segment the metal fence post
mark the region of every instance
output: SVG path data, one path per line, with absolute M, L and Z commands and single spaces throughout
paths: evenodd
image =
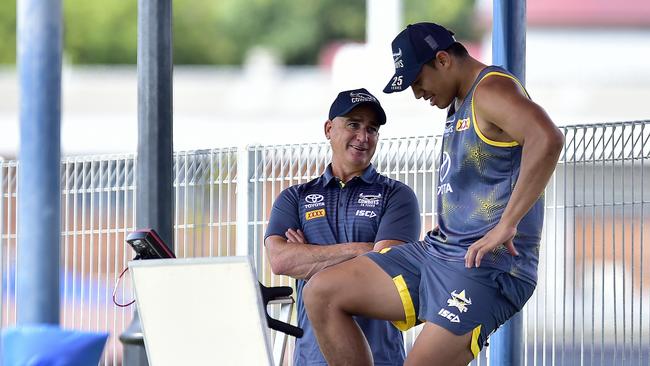
M 525 85 L 526 23 L 526 1 L 494 0 L 493 5 L 493 27 L 492 42 L 493 64 L 502 66 L 516 76 Z M 523 324 L 523 315 L 520 311 L 501 327 L 490 339 L 490 364 L 502 366 L 514 366 L 523 365 L 524 361 Z
M 172 107 L 173 103 L 172 84 L 172 0 L 138 0 L 138 151 L 136 169 L 136 227 L 141 228 L 147 227 L 155 229 L 173 252 L 173 226 L 174 204 L 173 179 L 173 119 Z M 142 333 L 140 329 L 138 315 L 136 310 L 131 326 L 119 337 L 124 346 L 123 361 L 125 366 L 148 365 Z
M 18 33 L 18 64 L 20 83 L 20 168 L 19 172 L 20 190 L 18 209 L 18 227 L 19 237 L 17 267 L 17 324 L 44 323 L 59 324 L 60 296 L 59 292 L 60 264 L 60 179 L 60 121 L 62 46 L 62 8 L 60 0 L 43 1 L 35 0 L 19 0 L 17 9 Z
M 247 145 L 237 149 L 237 214 L 236 212 L 237 230 L 236 255 L 241 256 L 247 255 L 252 256 L 258 273 L 262 265 L 262 261 L 261 252 L 256 252 L 255 248 L 259 247 L 255 240 L 256 236 L 254 231 L 257 226 L 253 220 L 256 220 L 255 209 L 260 206 L 255 200 L 250 198 L 255 197 L 254 192 L 256 181 L 254 181 L 257 162 L 255 159 L 255 149 L 249 149 Z
M 249 162 L 249 155 L 246 146 L 241 146 L 237 148 L 237 179 L 236 202 L 236 248 L 235 255 L 240 256 L 248 255 L 253 252 L 249 250 L 248 230 L 250 213 L 249 215 L 249 174 L 248 170 Z

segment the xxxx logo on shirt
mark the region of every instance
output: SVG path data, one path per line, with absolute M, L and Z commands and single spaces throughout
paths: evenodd
M 325 209 L 317 209 L 319 210 L 314 210 L 306 212 L 305 215 L 306 220 L 309 220 L 322 217 L 325 217 L 326 213 L 325 214 Z
M 463 131 L 469 129 L 470 125 L 470 119 L 469 117 L 464 119 L 459 119 L 456 124 L 456 131 Z

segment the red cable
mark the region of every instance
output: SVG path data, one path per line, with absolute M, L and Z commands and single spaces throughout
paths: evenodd
M 135 299 L 128 303 L 124 304 L 118 303 L 116 297 L 116 292 L 120 281 L 123 276 L 128 270 L 128 265 L 121 273 L 117 279 L 116 280 L 114 288 L 112 295 L 112 298 L 115 305 L 119 307 L 127 307 L 131 305 L 135 302 Z

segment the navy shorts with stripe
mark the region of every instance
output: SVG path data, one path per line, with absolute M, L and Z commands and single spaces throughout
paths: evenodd
M 464 263 L 444 260 L 431 254 L 427 244 L 423 242 L 415 242 L 387 248 L 379 252 L 372 252 L 365 254 L 383 269 L 393 280 L 402 300 L 406 320 L 392 323 L 398 328 L 404 331 L 422 322 L 428 321 L 439 325 L 457 335 L 462 335 L 472 331 L 471 351 L 476 357 L 491 334 L 503 323 L 521 309 L 533 292 L 535 286 L 500 270 L 485 267 L 473 268 L 465 268 Z

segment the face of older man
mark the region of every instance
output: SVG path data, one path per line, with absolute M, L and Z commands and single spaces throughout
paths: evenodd
M 332 147 L 332 163 L 334 167 L 339 167 L 347 172 L 352 171 L 359 171 L 365 169 L 370 163 L 375 151 L 379 133 L 379 125 L 377 113 L 370 105 L 361 104 L 344 116 L 337 117 L 331 121 L 327 121 L 325 125 L 325 133 Z

